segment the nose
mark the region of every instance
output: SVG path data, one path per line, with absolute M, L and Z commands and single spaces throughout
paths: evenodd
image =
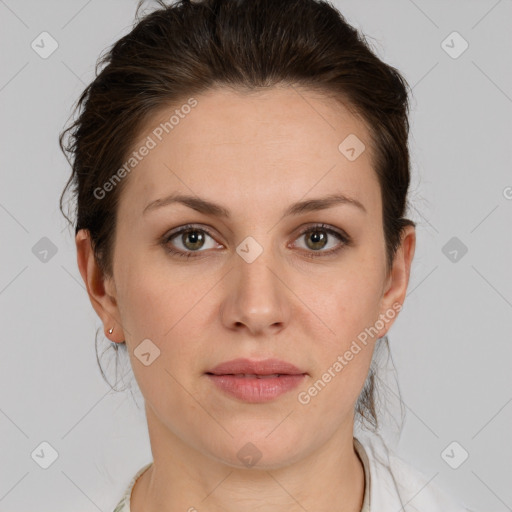
M 284 282 L 284 277 L 276 260 L 269 249 L 263 251 L 255 260 L 249 263 L 237 254 L 234 258 L 234 267 L 230 273 L 225 286 L 225 296 L 221 309 L 222 322 L 229 330 L 245 330 L 254 336 L 275 334 L 283 329 L 288 322 L 290 306 L 286 299 L 288 290 Z

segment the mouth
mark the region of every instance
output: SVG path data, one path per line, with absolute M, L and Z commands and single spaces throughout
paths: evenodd
M 237 359 L 220 364 L 205 373 L 218 389 L 228 396 L 244 402 L 255 403 L 261 403 L 273 400 L 297 387 L 304 379 L 308 373 L 302 371 L 294 365 L 277 359 L 269 359 L 262 361 L 257 361 L 245 359 Z
M 267 359 L 261 361 L 239 358 L 219 364 L 205 373 L 213 375 L 233 375 L 243 377 L 261 378 L 268 377 L 275 377 L 287 375 L 303 375 L 306 373 L 291 363 L 277 359 Z
M 239 378 L 255 378 L 259 379 L 272 378 L 280 377 L 284 375 L 290 375 L 288 374 L 271 374 L 267 375 L 257 374 L 218 374 L 207 372 L 208 375 L 215 375 L 219 376 L 220 375 L 231 376 Z

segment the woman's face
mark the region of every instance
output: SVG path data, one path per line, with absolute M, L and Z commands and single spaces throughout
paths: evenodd
M 352 436 L 355 404 L 368 372 L 375 341 L 386 333 L 396 317 L 405 294 L 414 247 L 414 229 L 408 231 L 407 251 L 399 251 L 392 274 L 386 272 L 380 188 L 371 160 L 369 134 L 363 123 L 332 99 L 292 87 L 249 94 L 219 89 L 197 96 L 185 107 L 173 106 L 147 124 L 133 150 L 151 147 L 128 175 L 120 198 L 113 256 L 113 277 L 106 280 L 101 315 L 107 329 L 114 324 L 119 340 L 126 340 L 135 376 L 145 399 L 151 439 L 187 447 L 232 466 L 243 466 L 250 459 L 270 468 L 288 464 L 316 451 L 335 435 Z M 209 374 L 218 364 L 240 358 L 256 361 L 276 359 L 295 365 L 300 375 L 259 379 L 233 376 L 213 377 Z M 191 196 L 191 201 L 170 201 L 171 195 Z M 190 233 L 174 234 L 184 225 L 193 225 Z M 349 197 L 353 202 L 326 199 L 336 195 Z M 174 113 L 172 128 L 162 128 Z

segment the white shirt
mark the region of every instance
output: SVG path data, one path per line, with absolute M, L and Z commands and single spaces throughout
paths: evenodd
M 434 482 L 428 482 L 433 477 L 428 477 L 388 449 L 379 434 L 360 435 L 356 439 L 354 436 L 354 446 L 363 463 L 365 474 L 365 499 L 368 491 L 368 503 L 364 503 L 361 512 L 472 512 Z
M 433 482 L 428 483 L 430 479 L 407 463 L 402 459 L 387 449 L 380 435 L 376 434 L 365 435 L 361 434 L 354 438 L 354 447 L 363 464 L 365 476 L 365 489 L 361 512 L 473 512 L 464 506 L 456 502 L 454 498 L 448 494 Z M 113 512 L 130 512 L 130 498 L 133 487 L 138 477 L 151 466 L 152 462 L 142 467 L 133 477 L 121 499 Z

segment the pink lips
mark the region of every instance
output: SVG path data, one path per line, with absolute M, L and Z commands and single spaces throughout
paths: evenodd
M 260 403 L 270 401 L 293 389 L 299 385 L 307 374 L 291 364 L 277 359 L 269 359 L 261 361 L 257 361 L 246 359 L 236 359 L 219 364 L 206 374 L 219 389 L 228 394 L 243 401 L 253 403 Z

